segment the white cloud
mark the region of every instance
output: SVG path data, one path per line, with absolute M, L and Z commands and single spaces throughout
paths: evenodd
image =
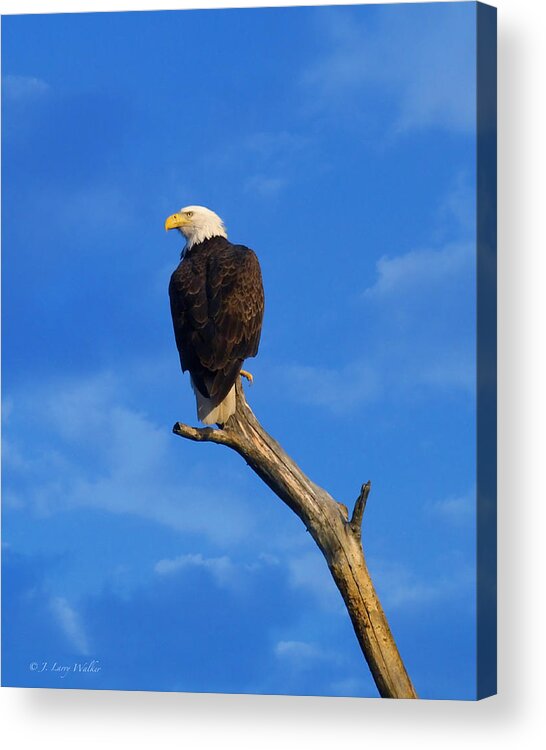
M 362 679 L 353 677 L 348 677 L 340 680 L 336 680 L 331 683 L 331 691 L 333 695 L 340 696 L 358 696 L 362 695 L 367 686 L 365 682 Z
M 13 444 L 11 440 L 4 436 L 2 440 L 2 466 L 4 471 L 11 469 L 18 471 L 23 471 L 29 466 L 28 462 L 17 446 Z
M 381 390 L 381 385 L 377 373 L 372 366 L 359 362 L 354 362 L 338 369 L 300 364 L 284 364 L 282 368 L 275 368 L 274 372 L 277 383 L 284 382 L 292 398 L 298 402 L 327 409 L 335 415 L 344 416 L 350 413 L 354 408 L 377 398 Z
M 433 338 L 428 342 L 410 334 L 404 334 L 402 344 L 395 334 L 391 334 L 391 338 L 380 346 L 370 347 L 367 362 L 354 361 L 337 368 L 316 367 L 299 364 L 286 364 L 280 369 L 271 366 L 269 373 L 275 377 L 276 384 L 283 384 L 282 396 L 314 409 L 328 412 L 338 418 L 353 418 L 369 405 L 388 399 L 392 401 L 409 397 L 413 399 L 416 392 L 440 393 L 446 391 L 472 397 L 476 388 L 476 370 L 474 352 L 463 342 L 446 339 L 439 342 Z
M 50 608 L 57 621 L 74 649 L 83 655 L 89 655 L 90 651 L 89 646 L 88 639 L 83 627 L 80 617 L 66 599 L 62 597 L 55 597 L 50 600 Z
M 214 152 L 207 155 L 207 169 L 226 171 L 231 175 L 235 172 L 241 175 L 241 183 L 246 194 L 265 199 L 272 199 L 279 195 L 299 174 L 302 161 L 308 164 L 313 145 L 309 137 L 284 130 L 279 131 L 261 131 L 244 134 L 228 147 L 223 147 L 222 152 Z
M 476 495 L 475 490 L 469 490 L 467 493 L 450 497 L 436 501 L 429 506 L 430 512 L 434 515 L 440 517 L 454 525 L 465 525 L 470 522 L 475 520 L 476 508 Z
M 305 640 L 293 639 L 281 639 L 275 643 L 273 650 L 276 658 L 297 672 L 301 670 L 305 670 L 316 666 L 317 662 L 328 663 L 331 667 L 336 666 L 346 665 L 346 659 L 340 654 L 333 650 L 324 648 L 319 644 Z
M 476 231 L 476 191 L 471 185 L 467 172 L 461 171 L 455 178 L 450 189 L 444 197 L 439 206 L 438 217 L 441 223 L 447 225 L 453 220 L 459 232 L 468 237 L 475 237 Z
M 13 409 L 13 403 L 11 398 L 6 397 L 2 399 L 1 404 L 1 416 L 2 424 L 7 424 L 12 413 Z
M 12 456 L 24 457 L 24 470 L 11 466 L 10 473 L 17 496 L 38 513 L 50 514 L 81 507 L 99 508 L 112 513 L 137 515 L 182 531 L 206 534 L 214 542 L 241 539 L 251 531 L 254 521 L 237 489 L 237 483 L 228 489 L 224 478 L 203 474 L 199 463 L 184 467 L 182 447 L 171 434 L 170 425 L 158 425 L 144 413 L 128 407 L 124 402 L 124 381 L 133 377 L 127 365 L 122 380 L 107 374 L 80 380 L 62 379 L 13 395 L 13 412 L 7 437 L 13 446 Z M 30 440 L 27 425 L 38 413 L 40 417 Z M 212 504 L 215 513 L 207 512 Z
M 443 4 L 439 7 L 397 6 L 395 12 L 387 6 L 365 17 L 351 10 L 331 10 L 321 30 L 325 38 L 320 59 L 309 65 L 303 76 L 302 83 L 311 93 L 314 106 L 344 114 L 347 121 L 351 121 L 350 113 L 355 109 L 369 119 L 376 113 L 366 110 L 367 92 L 379 88 L 384 101 L 394 104 L 394 115 L 389 111 L 392 132 L 435 127 L 457 131 L 470 132 L 475 126 L 475 77 L 474 72 L 475 42 L 474 23 L 470 8 L 456 4 Z
M 244 142 L 247 149 L 264 160 L 273 160 L 280 159 L 284 160 L 305 149 L 309 143 L 308 137 L 295 133 L 284 130 L 285 131 L 261 131 L 252 133 L 245 138 Z
M 11 74 L 8 74 L 2 78 L 2 88 L 4 95 L 8 101 L 22 102 L 35 99 L 40 98 L 47 94 L 50 89 L 49 85 L 41 79 L 36 77 Z
M 219 585 L 225 585 L 232 581 L 236 571 L 236 567 L 228 556 L 223 556 L 215 558 L 206 558 L 201 553 L 193 554 L 182 554 L 174 559 L 163 559 L 157 562 L 154 567 L 155 572 L 161 575 L 170 574 L 188 568 L 202 568 L 210 572 Z
M 272 566 L 278 566 L 280 563 L 280 559 L 275 555 L 268 553 L 260 553 L 258 557 L 259 564 L 262 565 L 262 564 Z
M 359 313 L 367 327 L 366 352 L 358 358 L 330 366 L 315 366 L 297 363 L 286 364 L 279 370 L 274 369 L 276 381 L 286 383 L 287 387 L 284 392 L 299 403 L 327 410 L 337 416 L 350 416 L 369 404 L 388 398 L 413 397 L 415 393 L 449 391 L 467 396 L 475 394 L 476 382 L 475 339 L 473 316 L 475 301 L 475 242 L 468 237 L 472 219 L 465 223 L 465 218 L 473 205 L 472 193 L 463 179 L 459 178 L 440 204 L 437 217 L 440 223 L 439 235 L 448 222 L 456 225 L 450 229 L 461 237 L 457 240 L 422 249 L 413 249 L 391 257 L 383 256 L 376 263 L 376 280 L 361 293 L 362 309 Z
M 434 239 L 428 246 L 410 249 L 393 255 L 383 255 L 376 262 L 377 277 L 374 283 L 362 292 L 363 300 L 381 302 L 397 308 L 413 306 L 416 296 L 428 303 L 430 296 L 435 294 L 444 297 L 453 294 L 454 285 L 463 278 L 467 285 L 473 282 L 475 271 L 476 245 L 475 236 L 475 220 L 476 198 L 475 190 L 463 172 L 455 177 L 450 187 L 434 207 L 429 235 Z
M 273 555 L 260 553 L 255 561 L 248 563 L 236 563 L 229 556 L 225 555 L 218 557 L 208 557 L 200 553 L 185 553 L 173 558 L 165 558 L 158 561 L 154 566 L 154 571 L 160 576 L 173 574 L 181 571 L 199 568 L 207 571 L 215 580 L 218 585 L 226 588 L 239 589 L 242 585 L 245 578 L 268 567 L 277 567 L 281 561 Z
M 416 578 L 401 565 L 384 566 L 379 572 L 376 578 L 377 584 L 384 593 L 384 601 L 391 608 L 398 608 L 406 605 L 426 603 L 442 596 L 442 588 L 438 586 Z
M 314 660 L 324 658 L 323 652 L 316 646 L 310 643 L 303 641 L 290 640 L 290 641 L 281 640 L 274 646 L 274 652 L 277 657 L 301 660 Z
M 130 226 L 135 219 L 136 211 L 131 201 L 130 188 L 107 182 L 84 184 L 73 189 L 50 189 L 42 198 L 40 209 L 54 225 L 55 231 L 61 235 L 72 236 L 75 228 L 75 217 L 77 217 L 77 230 L 88 235 L 104 233 L 104 227 L 108 227 L 110 231 L 123 229 Z M 105 252 L 112 253 L 111 247 L 106 247 Z
M 247 192 L 260 194 L 263 198 L 270 198 L 276 196 L 285 186 L 287 181 L 283 178 L 279 177 L 271 177 L 261 174 L 257 174 L 248 179 L 245 184 L 245 189 Z
M 400 563 L 374 559 L 369 559 L 371 573 L 381 601 L 387 610 L 406 608 L 446 600 L 452 600 L 454 596 L 471 593 L 475 590 L 475 571 L 472 565 L 459 562 L 453 565 L 453 570 L 451 575 L 438 578 L 433 576 L 427 575 L 426 579 L 420 576 Z
M 5 489 L 2 493 L 2 506 L 5 510 L 10 509 L 22 509 L 25 507 L 25 503 L 22 497 L 18 494 L 9 489 Z
M 279 175 L 293 172 L 293 164 L 294 160 L 306 154 L 312 144 L 308 136 L 304 136 L 294 132 L 283 131 L 259 131 L 245 135 L 238 144 L 234 144 L 232 152 L 227 156 L 231 159 L 242 159 L 247 164 L 249 172 L 258 174 L 262 172 L 278 180 Z
M 320 552 L 314 550 L 307 553 L 287 558 L 287 562 L 290 584 L 293 588 L 302 589 L 310 593 L 323 609 L 334 611 L 343 611 L 343 603 L 339 592 L 333 580 L 325 560 Z
M 410 290 L 419 290 L 422 294 L 424 285 L 432 286 L 456 276 L 470 268 L 474 255 L 474 245 L 469 242 L 455 242 L 438 249 L 430 249 L 414 250 L 391 258 L 384 256 L 377 261 L 376 268 L 378 277 L 375 283 L 363 292 L 365 298 L 372 299 L 389 295 L 401 294 Z
M 415 384 L 440 389 L 454 390 L 472 395 L 476 389 L 476 369 L 475 358 L 467 351 L 442 351 L 438 348 L 436 361 L 423 361 L 409 373 Z

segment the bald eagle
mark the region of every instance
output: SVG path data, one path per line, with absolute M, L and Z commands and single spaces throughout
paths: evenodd
M 244 359 L 257 355 L 261 332 L 264 309 L 264 296 L 260 266 L 255 253 L 247 247 L 229 242 L 223 221 L 213 211 L 201 206 L 189 206 L 166 218 L 165 230 L 178 229 L 187 240 L 181 256 L 181 261 L 171 277 L 169 287 L 170 304 L 176 343 L 183 372 L 189 371 L 197 403 L 197 416 L 203 423 L 224 425 L 236 409 L 235 382 L 240 374 L 253 378 L 242 369 Z

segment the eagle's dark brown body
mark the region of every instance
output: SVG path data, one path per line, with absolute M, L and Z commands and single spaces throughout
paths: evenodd
M 171 276 L 169 294 L 175 337 L 182 369 L 190 372 L 194 385 L 203 396 L 218 404 L 226 397 L 238 377 L 244 360 L 257 354 L 260 338 L 264 309 L 264 296 L 260 266 L 255 253 L 247 247 L 231 244 L 226 238 L 217 236 L 204 241 L 186 250 L 180 264 Z

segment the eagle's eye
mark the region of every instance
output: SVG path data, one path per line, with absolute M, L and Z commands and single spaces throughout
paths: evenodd
M 187 211 L 186 213 L 187 217 L 192 217 L 193 215 L 193 211 Z

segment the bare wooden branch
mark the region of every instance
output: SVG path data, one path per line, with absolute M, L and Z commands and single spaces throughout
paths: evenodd
M 288 507 L 298 515 L 323 553 L 335 582 L 344 600 L 358 640 L 381 696 L 391 698 L 418 698 L 402 661 L 368 571 L 361 543 L 361 523 L 371 483 L 363 485 L 350 521 L 346 506 L 336 501 L 323 489 L 311 481 L 273 438 L 262 427 L 247 404 L 241 383 L 237 382 L 237 409 L 223 429 L 207 428 L 196 428 L 180 423 L 174 425 L 173 432 L 182 437 L 199 442 L 211 442 L 227 446 L 239 453 L 255 472 Z
M 361 533 L 362 521 L 367 501 L 371 488 L 371 482 L 369 481 L 362 485 L 360 493 L 356 501 L 351 520 L 350 525 L 353 532 L 360 540 L 361 538 Z

